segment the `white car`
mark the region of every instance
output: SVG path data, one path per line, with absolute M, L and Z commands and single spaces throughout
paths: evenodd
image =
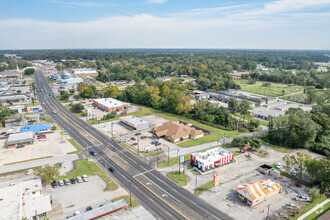
M 76 179 L 78 183 L 79 183 L 83 182 L 82 178 L 81 178 L 79 175 Z
M 305 196 L 297 196 L 293 198 L 293 199 L 297 201 L 297 200 L 305 202 L 310 202 L 310 198 Z
M 292 204 L 287 204 L 284 206 L 288 209 L 299 209 L 300 207 L 298 205 Z
M 281 167 L 281 163 L 278 163 L 274 166 L 278 169 L 282 168 Z
M 32 174 L 33 170 L 34 169 L 29 169 L 28 171 L 27 169 L 26 175 L 28 175 Z
M 59 186 L 64 186 L 64 181 L 63 180 L 59 180 L 58 183 Z
M 17 185 L 14 183 L 10 183 L 10 187 L 11 186 Z
M 80 211 L 75 211 L 73 214 L 73 216 L 76 216 L 81 214 Z
M 88 179 L 87 175 L 82 175 L 82 178 L 84 182 L 88 182 Z

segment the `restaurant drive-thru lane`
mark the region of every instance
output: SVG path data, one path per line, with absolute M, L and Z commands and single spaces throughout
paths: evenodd
M 108 168 L 112 166 L 118 171 L 110 176 L 128 191 L 131 185 L 131 190 L 134 197 L 157 219 L 231 219 L 229 216 L 179 186 L 156 170 L 143 160 L 124 150 L 116 141 L 109 138 L 92 126 L 77 117 L 66 109 L 56 98 L 40 70 L 35 73 L 37 96 L 45 112 L 53 118 L 55 122 L 83 147 L 89 151 L 93 149 L 99 155 L 95 158 L 99 163 Z

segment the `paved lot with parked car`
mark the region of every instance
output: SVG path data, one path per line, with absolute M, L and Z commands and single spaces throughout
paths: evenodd
M 27 145 L 22 148 L 11 148 L 9 149 L 5 147 L 5 143 L 6 139 L 0 140 L 0 165 L 8 163 L 12 163 L 14 162 L 28 160 L 36 158 L 51 156 L 55 156 L 64 155 L 68 153 L 76 150 L 76 148 L 71 145 L 69 141 L 62 142 L 63 138 L 60 134 L 60 131 L 56 131 L 55 133 L 46 134 L 46 139 L 38 140 L 36 136 L 35 140 L 35 144 Z
M 98 176 L 88 176 L 89 181 L 61 186 L 57 186 L 56 188 L 52 188 L 50 184 L 45 188 L 48 194 L 52 195 L 52 199 L 54 208 L 51 215 L 53 219 L 63 219 L 64 216 L 72 215 L 75 211 L 79 210 L 82 214 L 88 206 L 97 207 L 101 204 L 108 202 L 112 199 L 116 197 L 114 192 L 110 191 L 102 191 L 106 186 L 105 182 Z

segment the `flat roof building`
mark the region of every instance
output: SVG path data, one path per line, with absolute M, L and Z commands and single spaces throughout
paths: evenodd
M 269 179 L 267 179 L 263 181 L 259 181 L 255 183 L 249 183 L 245 185 L 237 185 L 237 190 L 236 190 L 238 194 L 240 199 L 241 199 L 246 203 L 253 207 L 273 197 L 278 194 L 283 192 L 283 189 L 281 185 L 275 183 Z
M 80 74 L 96 74 L 98 73 L 96 69 L 88 68 L 79 68 L 75 69 L 70 69 L 69 71 L 70 73 L 79 75 Z
M 278 107 L 274 108 L 277 110 L 284 111 L 285 112 L 286 111 L 290 108 L 297 108 L 300 106 L 297 104 L 289 104 L 285 105 L 282 105 Z
M 126 117 L 121 117 L 119 118 L 120 122 L 130 129 L 138 131 L 141 130 L 149 128 L 149 123 L 146 121 L 137 117 L 133 116 L 124 116 Z
M 271 109 L 284 105 L 286 105 L 286 101 L 279 101 L 277 102 L 276 102 L 264 105 L 264 107 L 270 108 Z
M 51 204 L 51 200 L 49 195 L 45 195 L 42 189 L 42 184 L 40 178 L 37 179 L 20 182 L 15 185 L 2 188 L 0 188 L 0 213 L 1 219 L 21 219 L 25 217 L 30 220 L 35 219 L 36 213 L 40 217 L 46 216 L 48 212 L 52 210 Z
M 35 139 L 35 132 L 33 131 L 27 131 L 29 132 L 20 133 L 10 134 L 8 137 L 6 144 L 7 148 L 11 148 L 15 147 L 19 144 L 27 145 L 29 144 L 33 144 Z
M 255 114 L 262 112 L 264 112 L 270 110 L 266 107 L 257 107 L 253 109 L 250 109 L 249 111 L 250 113 Z
M 260 112 L 254 115 L 254 116 L 264 120 L 269 120 L 269 117 L 276 117 L 280 116 L 285 115 L 285 112 L 277 110 L 270 110 L 268 111 Z
M 299 106 L 299 108 L 300 108 L 304 111 L 311 111 L 312 109 L 312 107 L 310 106 Z
M 35 125 L 31 125 L 20 128 L 20 132 L 22 133 L 24 132 L 28 132 L 32 131 L 36 133 L 42 132 L 46 132 L 50 130 L 50 124 L 37 124 Z
M 0 102 L 6 102 L 10 101 L 15 102 L 22 101 L 27 99 L 27 96 L 25 95 L 12 95 L 10 96 L 1 96 L 0 98 Z
M 118 112 L 122 111 L 129 106 L 131 105 L 128 103 L 123 102 L 116 99 L 110 98 L 100 98 L 102 99 L 97 99 L 93 100 L 93 105 L 102 110 L 108 112 L 116 111 Z

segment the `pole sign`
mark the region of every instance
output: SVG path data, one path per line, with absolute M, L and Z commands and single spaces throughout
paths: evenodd
M 33 113 L 39 113 L 39 108 L 33 108 Z
M 180 156 L 180 163 L 183 163 L 184 161 L 184 156 Z
M 220 174 L 216 174 L 215 176 L 214 174 L 214 181 L 213 179 L 214 186 L 218 185 L 220 181 Z
M 60 132 L 60 135 L 67 135 L 67 132 L 65 130 L 64 132 Z

